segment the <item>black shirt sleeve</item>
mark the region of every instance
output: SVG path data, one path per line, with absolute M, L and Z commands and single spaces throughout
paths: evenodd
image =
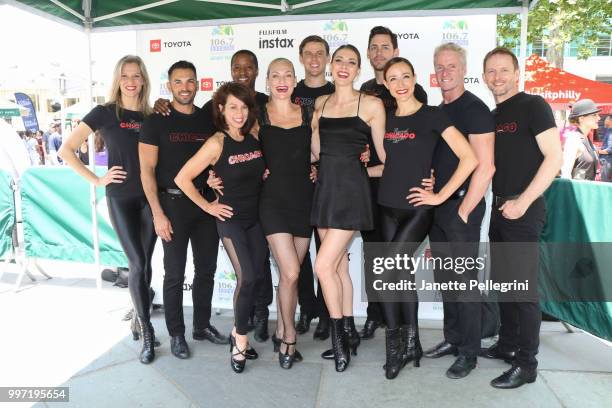
M 441 135 L 445 130 L 451 126 L 453 126 L 452 122 L 448 116 L 442 109 L 437 107 L 433 107 L 432 114 L 431 123 L 434 129 Z
M 556 126 L 556 124 L 552 110 L 546 101 L 541 96 L 534 95 L 528 108 L 529 120 L 529 127 L 533 135 L 536 136 L 545 131 Z
M 469 106 L 464 117 L 466 122 L 468 135 L 467 133 L 466 137 L 470 134 L 480 134 L 494 132 L 495 130 L 495 125 L 494 118 L 487 106 L 483 103 L 474 102 Z
M 145 119 L 142 125 L 141 132 L 140 131 L 139 142 L 147 144 L 157 146 L 159 146 L 160 142 L 160 138 L 159 131 L 160 127 L 157 121 L 157 116 L 158 115 L 154 114 Z
M 107 122 L 108 118 L 107 113 L 108 113 L 108 109 L 102 105 L 98 105 L 89 112 L 82 120 L 84 122 L 95 132 L 104 126 Z
M 419 84 L 417 84 L 419 83 L 415 84 L 414 95 L 417 100 L 422 103 L 426 105 L 427 105 L 428 97 L 426 92 L 423 87 Z

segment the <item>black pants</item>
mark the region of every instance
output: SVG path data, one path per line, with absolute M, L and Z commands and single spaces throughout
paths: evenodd
M 408 253 L 412 256 L 427 236 L 433 221 L 433 209 L 423 209 L 419 208 L 411 209 L 398 209 L 380 206 L 381 214 L 381 231 L 384 242 L 395 242 L 402 243 L 402 250 Z M 386 324 L 389 329 L 395 329 L 404 324 L 416 327 L 418 324 L 418 301 L 415 290 L 411 296 L 414 300 L 402 302 L 382 302 L 381 304 Z M 414 282 L 414 273 L 409 278 Z
M 149 290 L 152 276 L 151 259 L 157 237 L 154 228 L 152 214 L 145 196 L 131 197 L 115 197 L 107 196 L 106 198 L 111 222 L 121 245 L 128 259 L 129 274 L 128 279 L 128 286 L 133 303 L 139 318 L 145 322 L 150 321 L 150 306 L 151 302 Z
M 379 178 L 370 178 L 370 188 L 372 200 L 372 205 L 374 220 L 374 229 L 367 231 L 361 231 L 361 236 L 364 243 L 370 243 L 383 242 L 380 223 L 381 221 L 380 207 L 377 202 L 379 181 Z M 379 322 L 383 322 L 384 321 L 381 303 L 368 300 L 367 313 L 367 320 L 371 320 Z M 364 271 L 365 284 L 369 287 L 373 287 L 373 280 L 375 275 L 370 271 Z
M 538 352 L 541 320 L 541 313 L 538 301 L 528 302 L 499 302 L 501 324 L 498 344 L 503 351 L 517 351 L 516 361 L 519 366 L 529 368 L 537 368 L 536 356 Z M 491 243 L 500 242 L 538 242 L 545 222 L 546 213 L 545 200 L 541 197 L 536 199 L 521 218 L 513 220 L 506 219 L 498 209 L 498 205 L 493 205 L 489 234 Z M 537 245 L 533 245 L 533 254 L 523 254 L 514 260 L 521 269 L 518 273 L 529 278 L 529 287 L 537 288 L 538 269 L 537 260 L 528 263 L 527 270 L 523 270 L 524 266 L 520 262 L 526 259 L 531 260 L 538 255 Z M 508 268 L 508 264 L 499 265 L 500 260 L 492 249 L 491 261 L 494 274 L 496 268 Z M 508 256 L 500 262 L 507 262 Z
M 237 284 L 234 296 L 234 308 L 236 332 L 241 335 L 246 335 L 248 331 L 248 321 L 257 298 L 257 291 L 264 279 L 264 275 L 270 273 L 265 271 L 265 264 L 268 263 L 269 253 L 267 242 L 259 222 L 247 223 L 227 220 L 225 221 L 216 221 L 218 232 L 229 255 L 237 276 Z
M 161 192 L 160 197 L 160 203 L 172 226 L 173 232 L 171 241 L 167 242 L 163 241 L 164 255 L 164 267 L 165 271 L 163 285 L 164 310 L 167 328 L 170 336 L 184 335 L 185 331 L 183 312 L 183 288 L 188 245 L 191 240 L 191 244 L 194 266 L 194 276 L 191 289 L 193 304 L 193 329 L 204 329 L 210 325 L 211 305 L 214 286 L 214 275 L 216 270 L 219 239 L 215 219 L 203 211 L 188 198 L 183 195 L 174 195 Z
M 429 235 L 432 256 L 442 258 L 451 257 L 455 259 L 459 257 L 477 259 L 480 237 L 480 229 L 485 210 L 485 203 L 483 199 L 470 214 L 465 224 L 457 213 L 462 200 L 458 198 L 449 200 L 434 209 L 434 220 Z M 442 291 L 444 318 L 444 337 L 446 341 L 458 347 L 460 354 L 470 357 L 476 357 L 480 349 L 481 329 L 481 311 L 480 292 L 476 289 L 470 291 L 461 292 L 453 291 Z M 473 269 L 460 272 L 434 269 L 434 277 L 437 282 L 445 282 L 452 281 L 465 282 L 469 287 L 469 280 L 478 278 L 478 269 Z
M 322 289 L 320 284 L 319 284 L 315 295 L 314 282 L 314 276 L 312 264 L 310 257 L 310 252 L 308 251 L 301 266 L 298 282 L 298 302 L 300 306 L 300 313 L 304 313 L 310 316 L 324 319 L 329 318 L 329 313 L 324 300 Z M 316 250 L 318 250 L 321 243 L 317 232 L 314 233 Z

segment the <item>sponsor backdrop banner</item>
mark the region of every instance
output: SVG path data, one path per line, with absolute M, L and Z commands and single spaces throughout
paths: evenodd
M 196 105 L 201 106 L 210 99 L 214 91 L 225 82 L 231 80 L 230 60 L 233 53 L 241 49 L 249 49 L 257 55 L 259 62 L 259 74 L 256 84 L 257 91 L 266 92 L 265 77 L 269 62 L 278 57 L 286 57 L 293 61 L 298 79 L 302 79 L 305 73 L 299 62 L 298 48 L 301 40 L 308 35 L 317 34 L 327 40 L 332 52 L 340 45 L 350 42 L 362 52 L 362 68 L 355 87 L 375 76 L 366 56 L 368 36 L 371 28 L 377 25 L 387 26 L 398 35 L 400 55 L 408 58 L 414 65 L 418 81 L 427 91 L 431 106 L 441 103 L 441 95 L 433 73 L 433 52 L 435 47 L 443 42 L 454 41 L 467 49 L 468 71 L 465 82 L 466 88 L 483 99 L 490 107 L 495 105 L 481 78 L 483 56 L 495 46 L 496 18 L 493 14 L 476 16 L 411 17 L 306 21 L 285 23 L 261 23 L 140 31 L 136 34 L 139 54 L 144 59 L 152 82 L 152 101 L 159 97 L 171 99 L 166 87 L 167 70 L 172 63 L 181 59 L 191 61 L 196 65 L 199 81 L 199 92 L 196 98 Z M 235 277 L 222 245 L 219 255 L 214 301 L 215 307 L 231 307 Z M 357 234 L 349 249 L 351 258 L 350 268 L 355 288 L 354 302 L 356 315 L 364 315 L 367 304 L 361 301 L 361 240 Z M 161 293 L 163 274 L 161 244 L 157 245 L 153 285 L 157 293 Z M 437 303 L 424 303 L 420 309 L 421 317 L 441 318 L 441 305 Z M 190 291 L 193 272 L 192 260 L 189 254 L 187 273 L 184 289 Z M 276 285 L 278 275 L 273 263 L 273 279 Z M 191 304 L 191 296 L 185 292 L 185 304 Z M 314 257 L 315 252 L 313 246 L 310 254 Z
M 0 259 L 6 255 L 12 248 L 12 233 L 15 222 L 15 213 L 13 191 L 11 186 L 12 178 L 10 174 L 4 170 L 0 170 Z

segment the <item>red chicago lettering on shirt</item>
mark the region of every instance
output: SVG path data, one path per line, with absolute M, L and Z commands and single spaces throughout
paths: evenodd
M 232 165 L 241 163 L 253 160 L 262 157 L 262 153 L 261 150 L 256 150 L 251 152 L 229 156 L 228 161 L 229 164 Z
M 416 138 L 416 134 L 413 132 L 405 131 L 401 131 L 395 130 L 397 131 L 389 132 L 385 133 L 384 138 L 385 139 L 395 143 L 398 142 L 408 139 L 412 140 Z
M 125 129 L 140 129 L 141 127 L 141 123 L 139 122 L 120 122 L 119 127 Z
M 205 134 L 198 133 L 180 132 L 169 132 L 169 140 L 172 142 L 204 142 L 207 138 Z
M 518 130 L 518 126 L 516 122 L 510 122 L 508 123 L 503 123 L 497 124 L 496 128 L 496 132 L 499 133 L 514 133 Z

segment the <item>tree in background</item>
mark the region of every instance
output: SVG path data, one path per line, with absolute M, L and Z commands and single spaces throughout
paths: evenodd
M 597 44 L 600 34 L 608 34 L 612 32 L 612 0 L 539 0 L 529 13 L 528 18 L 528 43 L 532 44 L 537 40 L 541 40 L 546 50 L 546 59 L 552 65 L 563 70 L 564 54 L 564 45 L 574 41 L 577 45 L 578 59 L 586 59 L 591 56 L 592 50 Z M 498 44 L 510 48 L 518 46 L 520 38 L 520 16 L 515 14 L 499 15 L 497 21 Z

